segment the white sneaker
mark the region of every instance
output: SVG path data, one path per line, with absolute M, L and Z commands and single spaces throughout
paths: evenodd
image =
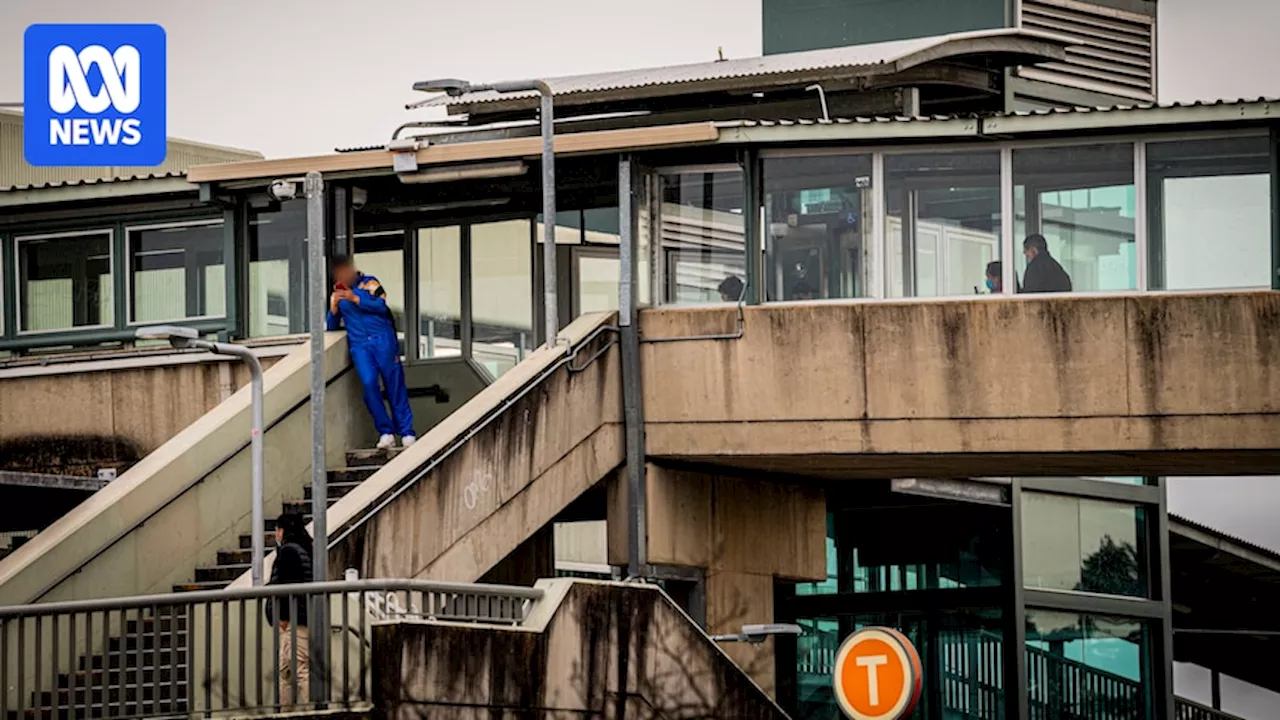
M 403 447 L 409 447 L 416 441 L 416 437 L 412 435 L 406 435 L 401 438 L 401 443 Z
M 394 435 L 388 434 L 382 434 L 376 446 L 379 449 L 389 449 L 395 446 L 395 439 Z

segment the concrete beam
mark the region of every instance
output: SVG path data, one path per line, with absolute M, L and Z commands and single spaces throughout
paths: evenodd
M 66 490 L 81 490 L 87 492 L 94 492 L 106 486 L 111 481 L 90 477 L 0 470 L 0 486 L 8 486 L 29 487 Z

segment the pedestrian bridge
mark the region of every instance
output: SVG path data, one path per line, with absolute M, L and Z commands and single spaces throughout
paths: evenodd
M 641 313 L 643 390 L 647 451 L 650 457 L 830 477 L 897 477 L 1003 475 L 1165 475 L 1273 473 L 1280 459 L 1275 440 L 1280 434 L 1280 296 L 1270 292 L 1031 297 L 996 300 L 798 303 L 739 308 L 727 306 L 649 310 Z

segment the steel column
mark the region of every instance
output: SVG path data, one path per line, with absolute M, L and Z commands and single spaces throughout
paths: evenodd
M 328 274 L 325 264 L 325 185 L 320 172 L 307 172 L 304 185 L 307 202 L 307 236 L 309 292 L 303 294 L 309 300 L 308 313 L 310 330 L 311 366 L 310 410 L 312 435 L 311 461 L 312 487 L 313 580 L 318 583 L 327 581 L 328 558 L 327 507 L 327 467 L 325 447 L 325 396 L 324 346 L 325 342 Z M 318 702 L 327 697 L 326 682 L 327 632 L 317 632 L 310 639 L 311 661 L 311 697 Z M 312 627 L 328 628 L 326 604 L 315 603 Z
M 647 563 L 646 532 L 647 503 L 644 465 L 645 457 L 642 401 L 640 379 L 638 320 L 638 307 L 635 283 L 638 271 L 636 234 L 635 191 L 635 170 L 631 158 L 624 156 L 619 163 L 618 192 L 620 244 L 619 249 L 619 325 L 623 390 L 627 496 L 628 578 L 644 576 Z

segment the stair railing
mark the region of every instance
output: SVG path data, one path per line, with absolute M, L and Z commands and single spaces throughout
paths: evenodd
M 409 618 L 505 625 L 520 625 L 543 592 L 537 588 L 395 580 L 364 580 L 274 586 L 5 607 L 0 607 L 0 705 L 7 717 L 162 718 L 220 714 L 367 706 L 370 699 L 371 622 Z M 269 621 L 322 616 L 314 610 L 329 607 L 330 656 L 326 667 L 308 666 L 308 628 Z M 281 653 L 281 645 L 298 651 Z

